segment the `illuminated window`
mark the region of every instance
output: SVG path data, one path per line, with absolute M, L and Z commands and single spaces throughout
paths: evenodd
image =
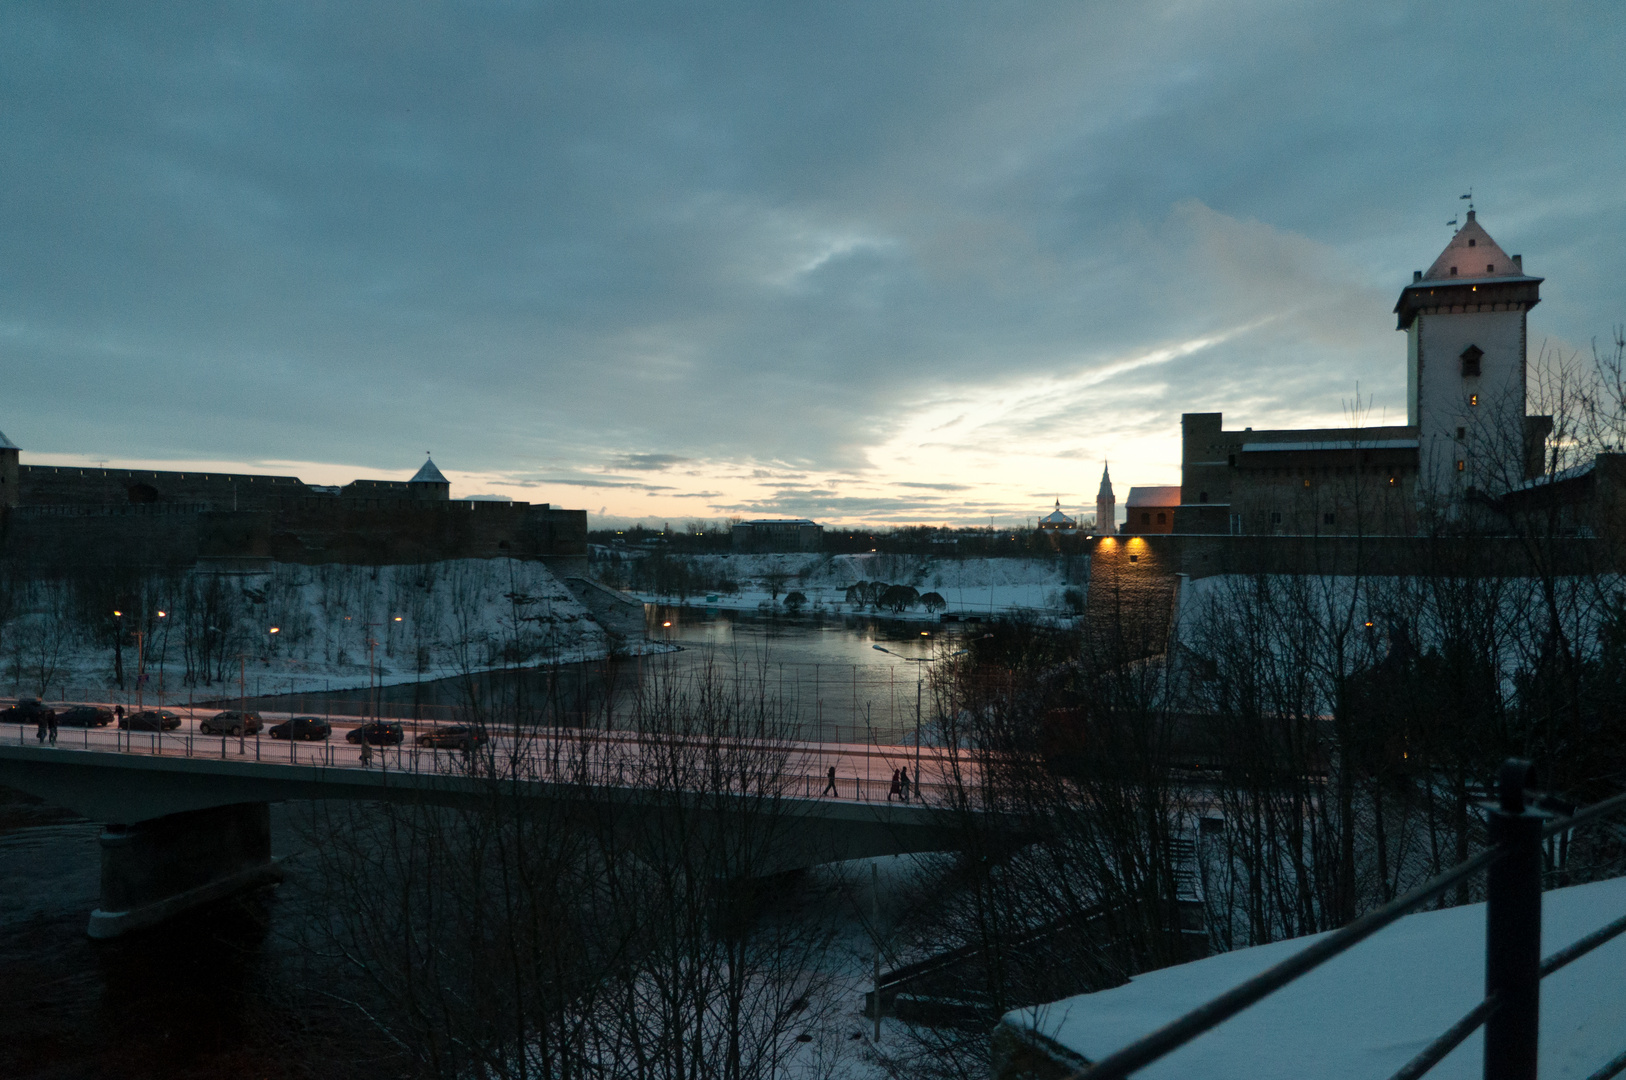
M 1465 471 L 1465 460 L 1458 460 L 1456 463 L 1456 469 L 1459 473 Z
M 1308 489 L 1311 485 L 1311 482 L 1308 478 L 1303 481 L 1303 486 Z
M 1471 394 L 1469 402 L 1470 406 L 1477 406 L 1479 403 L 1479 395 L 1475 394 Z
M 1397 477 L 1392 475 L 1388 479 L 1388 486 L 1397 486 Z

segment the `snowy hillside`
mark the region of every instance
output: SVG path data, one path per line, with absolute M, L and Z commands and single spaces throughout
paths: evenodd
M 115 685 L 119 665 L 133 688 L 139 659 L 151 688 L 162 682 L 169 693 L 235 686 L 242 676 L 269 692 L 367 686 L 371 669 L 385 685 L 491 668 L 593 658 L 606 654 L 607 636 L 586 610 L 543 565 L 531 561 L 470 559 L 408 566 L 276 565 L 270 573 L 241 576 L 190 573 L 143 580 L 121 615 L 85 611 L 86 601 L 68 583 L 42 582 L 13 585 L 12 617 L 0 624 L 0 685 L 26 694 Z

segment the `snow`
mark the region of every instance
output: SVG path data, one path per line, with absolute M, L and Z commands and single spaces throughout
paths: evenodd
M 369 686 L 369 638 L 375 639 L 370 672 L 384 686 L 501 668 L 596 659 L 608 653 L 608 637 L 583 606 L 541 563 L 511 559 L 469 559 L 396 566 L 275 564 L 270 573 L 242 575 L 191 574 L 149 585 L 145 663 L 149 690 L 163 683 L 171 693 L 182 693 L 186 654 L 211 641 L 211 681 L 199 681 L 195 688 L 201 696 L 212 684 L 236 691 L 241 674 L 253 693 L 304 692 Z M 40 583 L 24 599 L 25 613 L 6 628 L 0 659 L 0 686 L 53 697 L 62 691 L 114 685 L 113 649 L 106 630 L 76 626 L 64 616 L 68 596 L 51 583 Z M 133 685 L 138 652 L 128 637 L 123 652 L 127 684 Z M 635 642 L 633 651 L 668 651 L 669 645 Z M 127 633 L 139 626 L 137 607 L 122 624 Z M 240 671 L 237 655 L 246 654 L 246 669 Z
M 1483 903 L 1408 916 L 1135 1075 L 1143 1080 L 1201 1077 L 1205 1080 L 1297 1080 L 1311 1075 L 1324 1080 L 1363 1080 L 1390 1075 L 1479 1002 L 1483 994 L 1485 940 Z M 1007 1014 L 1004 1025 L 1037 1031 L 1090 1060 L 1097 1060 L 1167 1023 L 1307 946 L 1312 936 L 1240 950 L 1140 975 L 1124 986 Z M 1540 1075 L 1548 1080 L 1585 1077 L 1626 1047 L 1626 937 L 1619 937 L 1542 981 Z M 1626 878 L 1550 891 L 1543 896 L 1543 953 L 1549 955 L 1626 912 Z M 1482 1033 L 1475 1033 L 1427 1075 L 1438 1079 L 1480 1077 L 1483 1054 Z
M 1085 561 L 1078 559 L 1073 570 L 1076 583 L 1069 583 L 1066 565 L 1061 559 L 1023 558 L 952 558 L 874 553 L 831 555 L 816 553 L 741 553 L 687 557 L 696 567 L 711 575 L 724 574 L 740 584 L 738 594 L 719 593 L 713 602 L 704 591 L 687 599 L 691 605 L 751 611 L 776 604 L 767 582 L 768 575 L 785 575 L 779 590 L 778 606 L 789 591 L 799 591 L 808 597 L 808 608 L 836 612 L 861 610 L 846 601 L 846 589 L 862 580 L 912 585 L 921 593 L 936 592 L 945 598 L 948 612 L 976 613 L 1030 611 L 1060 612 L 1065 608 L 1064 593 L 1068 587 L 1084 588 Z M 647 603 L 671 602 L 677 598 L 645 591 L 632 593 Z M 896 617 L 916 620 L 929 616 L 917 607 Z M 861 609 L 872 615 L 891 616 L 889 612 Z

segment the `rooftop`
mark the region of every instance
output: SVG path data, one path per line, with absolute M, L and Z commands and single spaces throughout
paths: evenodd
M 6 437 L 3 432 L 0 432 L 0 449 L 7 449 L 20 450 L 21 448 L 17 446 Z
M 1130 487 L 1125 506 L 1131 507 L 1144 506 L 1175 506 L 1181 503 L 1181 487 L 1177 485 L 1171 486 L 1150 486 Z
M 1484 994 L 1485 908 L 1484 903 L 1409 915 L 1377 935 L 1329 961 L 1192 1042 L 1136 1073 L 1137 1080 L 1184 1078 L 1271 1080 L 1350 1080 L 1389 1076 L 1476 1004 Z M 1018 1030 L 1035 1030 L 1088 1060 L 1097 1060 L 1171 1021 L 1310 944 L 1316 935 L 1235 951 L 1139 975 L 1123 986 L 1007 1014 L 1003 1023 Z M 1617 1054 L 1626 1042 L 1626 984 L 1618 976 L 1626 966 L 1626 937 L 1619 937 L 1541 981 L 1540 1076 L 1583 1078 Z M 1620 916 L 1626 908 L 1626 877 L 1550 891 L 1543 895 L 1542 950 L 1549 955 Z M 1481 1076 L 1483 1035 L 1475 1033 L 1429 1073 L 1430 1080 Z
M 424 464 L 407 483 L 430 483 L 449 484 L 449 482 L 438 469 L 431 459 L 426 459 Z
M 1460 228 L 1423 277 L 1423 281 L 1475 279 L 1502 277 L 1519 277 L 1523 275 L 1522 267 L 1506 254 L 1477 221 L 1475 212 L 1470 208 L 1467 212 L 1465 224 Z

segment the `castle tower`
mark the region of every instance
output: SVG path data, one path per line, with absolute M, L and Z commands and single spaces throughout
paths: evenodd
M 0 507 L 18 506 L 20 500 L 19 481 L 19 448 L 0 431 Z
M 1416 272 L 1397 303 L 1398 327 L 1408 334 L 1408 425 L 1418 428 L 1420 495 L 1458 496 L 1471 487 L 1495 493 L 1524 479 L 1528 459 L 1526 409 L 1527 312 L 1539 302 L 1540 278 L 1526 276 L 1520 255 L 1508 256 L 1476 220 L 1475 211 L 1468 209 L 1465 222 L 1427 272 Z
M 407 483 L 411 498 L 432 501 L 449 501 L 449 483 L 430 458 Z
M 1108 464 L 1104 461 L 1103 474 L 1096 501 L 1096 532 L 1100 535 L 1110 535 L 1116 533 L 1115 516 L 1115 498 L 1111 484 Z

